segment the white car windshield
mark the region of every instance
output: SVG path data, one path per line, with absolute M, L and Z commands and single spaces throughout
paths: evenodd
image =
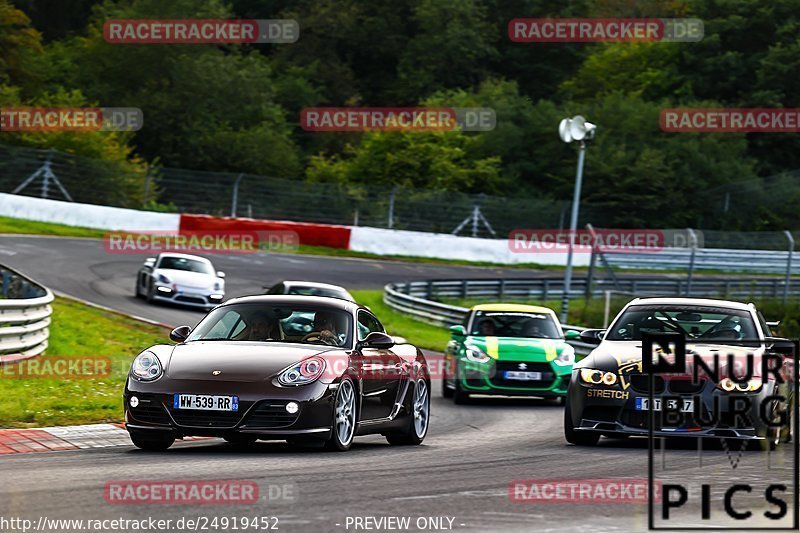
M 758 340 L 758 336 L 753 319 L 748 311 L 721 307 L 676 305 L 632 305 L 617 319 L 608 331 L 605 340 L 641 340 L 643 332 L 658 333 L 681 333 L 688 339 L 718 341 Z
M 162 269 L 184 271 L 194 272 L 212 275 L 215 274 L 213 267 L 209 263 L 187 258 L 166 256 L 168 257 L 162 257 L 157 268 Z

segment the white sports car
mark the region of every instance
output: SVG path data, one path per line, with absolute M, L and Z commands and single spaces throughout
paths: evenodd
M 161 253 L 157 257 L 146 259 L 137 276 L 135 292 L 137 297 L 143 297 L 150 301 L 165 301 L 208 310 L 221 303 L 225 295 L 224 273 L 215 269 L 209 260 L 198 256 L 176 253 Z

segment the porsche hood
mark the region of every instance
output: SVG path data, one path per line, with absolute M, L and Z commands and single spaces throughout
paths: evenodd
M 228 381 L 252 382 L 263 381 L 272 377 L 287 367 L 302 360 L 315 355 L 324 355 L 325 360 L 331 360 L 339 354 L 346 355 L 338 348 L 303 346 L 286 343 L 269 344 L 258 342 L 245 342 L 195 341 L 174 346 L 165 367 L 165 377 L 174 380 L 207 380 L 215 371 L 221 379 Z

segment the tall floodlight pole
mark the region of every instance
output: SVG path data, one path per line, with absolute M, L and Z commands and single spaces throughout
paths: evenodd
M 560 318 L 562 323 L 566 323 L 568 318 L 569 298 L 572 276 L 574 240 L 577 228 L 580 198 L 581 194 L 586 146 L 586 141 L 593 139 L 597 126 L 588 122 L 579 114 L 571 119 L 563 119 L 559 125 L 559 134 L 562 140 L 567 143 L 574 141 L 579 141 L 579 151 L 570 221 L 568 254 L 563 286 L 562 306 Z

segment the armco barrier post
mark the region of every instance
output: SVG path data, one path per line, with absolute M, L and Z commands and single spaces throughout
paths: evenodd
M 242 172 L 237 177 L 234 183 L 233 187 L 232 198 L 231 217 L 237 217 L 238 196 L 238 192 L 240 183 L 244 175 Z
M 388 212 L 387 228 L 392 230 L 393 226 L 395 201 L 397 186 L 393 186 L 390 192 Z
M 784 287 L 783 302 L 785 306 L 787 304 L 789 291 L 791 274 L 793 253 L 795 244 L 795 241 L 790 231 L 786 230 L 785 229 L 784 233 L 787 238 L 789 242 L 787 262 L 785 281 Z
M 697 239 L 696 234 L 693 229 L 687 227 L 687 232 L 689 233 L 690 249 L 690 255 L 687 279 L 686 292 L 687 297 L 691 296 L 693 271 L 694 269 L 696 251 L 697 247 Z

